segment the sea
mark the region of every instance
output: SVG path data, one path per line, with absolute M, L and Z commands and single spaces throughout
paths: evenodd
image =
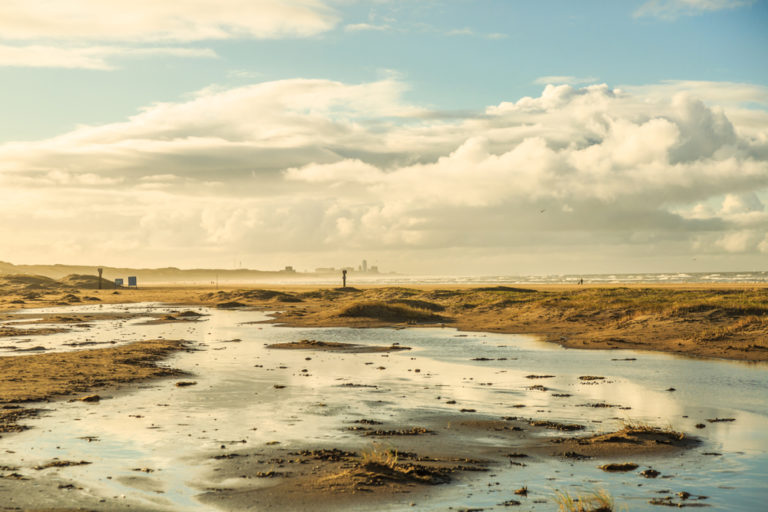
M 351 273 L 346 281 L 349 287 L 357 284 L 374 285 L 397 285 L 402 286 L 423 284 L 444 285 L 470 285 L 474 284 L 517 285 L 552 284 L 572 285 L 581 283 L 586 284 L 712 284 L 716 283 L 749 284 L 759 284 L 768 283 L 768 271 L 743 271 L 733 272 L 647 273 L 579 274 L 504 275 L 486 275 L 464 276 L 438 275 L 372 274 Z M 313 276 L 305 274 L 287 279 L 281 278 L 259 280 L 258 284 L 295 284 L 318 285 L 341 284 L 341 278 L 329 275 Z M 221 280 L 219 284 L 246 284 L 241 280 L 235 281 Z
M 533 284 L 578 284 L 582 279 L 584 284 L 661 283 L 764 283 L 768 282 L 768 271 L 753 271 L 751 272 L 722 272 L 716 273 L 708 272 L 686 273 L 644 273 L 622 274 L 590 274 L 586 275 L 564 274 L 536 275 L 510 275 L 464 276 L 402 276 L 398 278 L 398 282 L 408 282 L 411 278 L 413 283 L 458 284 L 466 283 Z

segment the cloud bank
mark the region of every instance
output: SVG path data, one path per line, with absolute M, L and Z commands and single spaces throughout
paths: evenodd
M 239 39 L 267 39 L 312 37 L 334 28 L 338 21 L 336 13 L 321 0 L 219 0 L 215 1 L 177 0 L 170 2 L 151 0 L 44 0 L 40 1 L 4 0 L 0 4 L 0 66 L 66 68 L 107 70 L 116 68 L 109 59 L 117 57 L 145 57 L 162 55 L 180 57 L 212 57 L 216 54 L 209 49 L 175 47 L 175 45 L 204 41 Z
M 4 0 L 0 5 L 0 34 L 6 40 L 40 40 L 145 42 L 185 42 L 220 39 L 251 38 L 306 37 L 330 30 L 337 21 L 331 10 L 321 0 L 220 0 L 213 2 L 194 0 L 176 0 L 169 2 L 150 0 L 44 0 L 40 1 L 16 0 Z
M 125 122 L 80 128 L 51 139 L 0 144 L 0 235 L 15 242 L 0 258 L 17 261 L 87 261 L 95 255 L 115 264 L 224 265 L 237 256 L 255 267 L 340 264 L 366 255 L 386 267 L 419 272 L 494 273 L 629 270 L 640 265 L 683 265 L 695 258 L 715 264 L 760 262 L 768 251 L 768 90 L 760 86 L 703 82 L 674 82 L 620 89 L 604 86 L 547 85 L 540 95 L 500 103 L 462 119 L 450 119 L 402 100 L 406 85 L 396 79 L 360 84 L 295 79 L 228 89 L 207 88 L 185 102 L 152 104 Z

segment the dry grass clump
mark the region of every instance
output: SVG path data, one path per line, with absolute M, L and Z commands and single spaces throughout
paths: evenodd
M 347 288 L 319 289 L 298 294 L 299 298 L 308 299 L 335 300 L 349 295 L 362 294 L 362 290 L 352 287 L 345 287 Z
M 672 319 L 697 314 L 720 315 L 730 317 L 739 317 L 749 315 L 768 315 L 768 297 L 763 289 L 690 290 L 678 289 L 612 287 L 610 288 L 595 288 L 546 294 L 539 302 L 542 306 L 562 310 L 568 310 L 583 315 L 596 314 L 608 310 L 622 313 L 626 316 L 641 315 L 655 315 Z
M 686 437 L 685 433 L 677 431 L 669 424 L 663 427 L 658 427 L 642 421 L 629 419 L 622 420 L 622 430 L 618 433 L 629 435 L 638 435 L 647 434 L 660 435 L 669 438 L 674 438 L 682 441 Z
M 99 289 L 99 277 L 95 275 L 71 274 L 61 279 L 61 283 L 67 286 L 82 289 Z M 110 288 L 114 288 L 114 281 L 105 278 L 101 278 L 101 287 L 105 289 Z
M 367 468 L 386 467 L 393 471 L 396 467 L 398 462 L 398 455 L 396 450 L 384 448 L 375 442 L 369 449 L 361 451 L 360 455 L 361 461 L 361 466 Z
M 0 292 L 11 293 L 43 292 L 48 291 L 58 291 L 67 287 L 67 286 L 55 280 L 45 276 L 24 274 L 8 274 L 4 275 L 0 275 Z
M 659 427 L 644 421 L 627 418 L 622 420 L 621 421 L 622 430 L 636 432 L 675 432 L 670 423 L 663 427 Z
M 527 288 L 521 288 L 505 286 L 501 285 L 502 286 L 483 287 L 475 288 L 471 291 L 480 292 L 497 292 L 520 293 L 537 293 L 537 291 L 533 289 Z
M 428 321 L 443 321 L 442 317 L 430 311 L 400 304 L 390 304 L 379 301 L 370 302 L 356 303 L 341 310 L 337 315 L 341 317 L 354 318 L 367 318 L 384 321 L 397 322 Z
M 555 496 L 555 501 L 558 505 L 559 512 L 613 512 L 615 508 L 614 500 L 607 491 L 600 489 L 591 492 L 590 494 L 573 497 L 567 492 L 556 491 Z
M 736 321 L 725 326 L 708 329 L 694 335 L 690 338 L 697 342 L 721 341 L 730 339 L 737 335 L 746 333 L 750 331 L 758 331 L 768 328 L 768 316 L 748 315 L 737 319 Z
M 396 299 L 389 302 L 391 304 L 405 305 L 406 306 L 417 309 L 426 310 L 433 312 L 440 312 L 445 311 L 446 308 L 442 305 L 427 301 L 414 299 Z
M 200 299 L 204 301 L 233 301 L 238 300 L 261 301 L 294 302 L 302 302 L 302 299 L 295 295 L 290 293 L 280 291 L 265 289 L 241 289 L 237 290 L 211 292 L 201 295 Z

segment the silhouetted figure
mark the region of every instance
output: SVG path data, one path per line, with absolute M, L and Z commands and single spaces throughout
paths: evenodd
M 102 288 L 102 278 L 103 268 L 99 268 L 97 269 L 99 277 L 98 284 L 98 289 L 101 290 Z
M 343 287 L 346 288 L 346 284 L 347 270 L 342 270 Z
M 578 284 L 581 285 L 583 285 L 584 282 L 582 277 L 581 279 L 580 279 Z

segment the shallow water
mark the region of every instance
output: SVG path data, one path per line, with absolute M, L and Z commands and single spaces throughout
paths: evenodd
M 642 352 L 569 350 L 524 336 L 458 332 L 448 328 L 388 329 L 292 328 L 246 323 L 266 319 L 265 313 L 194 308 L 208 314 L 202 321 L 142 326 L 143 320 L 95 322 L 90 330 L 62 335 L 34 336 L 30 344 L 65 350 L 61 344 L 78 339 L 128 341 L 161 337 L 189 339 L 204 350 L 174 355 L 168 364 L 194 373 L 195 386 L 178 388 L 173 378 L 102 395 L 114 397 L 96 404 L 58 403 L 43 417 L 28 422 L 34 429 L 0 439 L 0 465 L 21 465 L 23 473 L 33 477 L 41 475 L 30 467 L 54 458 L 92 461 L 90 465 L 43 470 L 78 482 L 88 492 L 119 500 L 126 499 L 170 510 L 205 510 L 194 496 L 212 484 L 205 479 L 213 464 L 199 464 L 200 458 L 242 448 L 256 448 L 267 443 L 368 446 L 371 442 L 343 429 L 357 418 L 377 418 L 413 425 L 416 418 L 471 408 L 493 417 L 510 415 L 579 422 L 593 432 L 615 430 L 626 419 L 675 428 L 703 438 L 702 446 L 678 456 L 638 458 L 639 470 L 651 465 L 667 478 L 644 479 L 635 472 L 611 475 L 596 468 L 597 461 L 535 460 L 525 467 L 499 466 L 486 473 L 467 475 L 457 483 L 439 488 L 428 502 L 416 504 L 419 511 L 480 506 L 490 511 L 505 500 L 516 498 L 530 510 L 552 510 L 555 489 L 578 495 L 602 487 L 633 511 L 657 510 L 647 501 L 663 490 L 705 495 L 712 510 L 761 510 L 768 496 L 768 365 L 692 359 Z M 345 354 L 325 352 L 269 350 L 264 344 L 309 339 L 379 345 L 398 343 L 414 350 L 385 354 Z M 135 311 L 155 311 L 159 304 L 55 308 L 56 313 L 75 313 L 94 307 L 103 312 L 129 307 Z M 386 510 L 414 510 L 407 495 Z M 577 378 L 582 375 L 606 376 L 605 382 L 585 385 Z M 529 498 L 513 497 L 513 490 L 527 484 Z M 599 402 L 632 409 L 582 407 Z M 707 423 L 706 418 L 736 418 L 728 423 Z M 528 374 L 552 374 L 554 378 L 530 380 Z M 376 388 L 344 388 L 343 383 L 365 384 Z M 536 383 L 548 387 L 547 392 L 527 389 Z M 234 482 L 216 482 L 218 487 L 238 485 Z M 706 423 L 706 429 L 696 430 L 696 423 Z M 480 356 L 494 361 L 472 361 Z M 25 310 L 32 315 L 47 311 Z

